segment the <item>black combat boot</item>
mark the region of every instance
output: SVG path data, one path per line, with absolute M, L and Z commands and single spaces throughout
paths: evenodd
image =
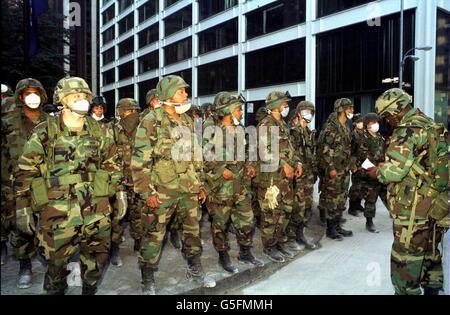
M 441 290 L 433 288 L 425 287 L 424 290 L 424 295 L 439 295 L 439 291 Z
M 317 249 L 318 247 L 316 244 L 307 239 L 304 233 L 305 224 L 303 222 L 298 228 L 296 232 L 296 240 L 298 244 L 306 246 L 306 248 L 311 249 Z
M 181 248 L 181 244 L 178 230 L 173 229 L 173 230 L 170 231 L 170 242 L 174 248 L 179 249 Z
M 134 244 L 133 248 L 134 252 L 138 252 L 140 251 L 141 243 L 141 239 L 136 239 L 134 240 Z
M 366 218 L 366 229 L 370 232 L 374 233 L 378 233 L 380 232 L 376 229 L 374 224 L 373 223 L 373 218 Z
M 113 244 L 111 248 L 110 255 L 110 261 L 112 265 L 119 267 L 123 265 L 123 263 L 120 256 L 119 255 L 119 245 L 117 244 Z
M 240 246 L 240 250 L 238 258 L 238 260 L 244 263 L 252 264 L 258 267 L 264 266 L 264 263 L 260 260 L 254 257 L 252 253 L 251 252 L 251 248 L 247 246 Z
M 346 230 L 341 227 L 341 218 L 342 217 L 338 216 L 335 221 L 336 223 L 335 222 L 336 227 L 336 231 L 340 234 L 345 237 L 348 237 L 353 236 L 353 232 L 350 230 Z
M 155 287 L 154 272 L 153 268 L 149 267 L 141 267 L 142 285 L 142 294 L 145 295 L 154 295 L 156 294 Z
M 320 225 L 325 227 L 326 225 L 327 227 L 327 223 L 325 209 L 319 208 L 320 218 Z
M 17 284 L 18 288 L 22 289 L 26 289 L 31 287 L 32 283 L 32 268 L 31 259 L 21 259 L 20 261 L 19 259 L 20 266 Z
M 1 242 L 0 248 L 1 254 L 1 265 L 7 264 L 6 263 L 8 259 L 7 245 L 6 242 Z
M 278 251 L 286 258 L 293 259 L 295 256 L 295 254 L 288 248 L 287 243 L 278 243 L 277 246 Z
M 348 213 L 353 216 L 358 217 L 359 217 L 359 214 L 357 206 L 357 201 L 355 200 L 350 200 L 349 202 L 349 206 Z
M 196 255 L 196 256 L 186 259 L 188 260 L 188 267 L 186 277 L 195 281 L 202 284 L 203 286 L 204 287 L 211 288 L 216 286 L 216 283 L 214 279 L 210 277 L 206 276 L 203 270 L 200 259 L 200 255 Z
M 327 220 L 327 225 L 326 236 L 334 240 L 341 241 L 343 240 L 342 236 L 336 231 L 336 227 L 334 221 L 332 220 Z
M 230 273 L 234 274 L 238 272 L 238 270 L 232 263 L 229 255 L 227 251 L 220 251 L 219 254 L 219 263 L 223 268 L 225 270 Z
M 281 263 L 285 262 L 285 260 L 283 256 L 278 250 L 275 246 L 271 246 L 273 247 L 268 247 L 264 248 L 263 253 L 271 260 L 275 262 Z
M 97 291 L 97 286 L 95 285 L 90 285 L 83 283 L 82 288 L 82 295 L 95 295 Z

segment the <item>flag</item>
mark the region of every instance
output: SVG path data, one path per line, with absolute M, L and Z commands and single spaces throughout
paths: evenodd
M 31 10 L 30 14 L 29 41 L 29 47 L 28 54 L 30 57 L 36 54 L 38 50 L 38 17 L 44 13 L 49 9 L 48 0 L 24 0 L 29 2 Z

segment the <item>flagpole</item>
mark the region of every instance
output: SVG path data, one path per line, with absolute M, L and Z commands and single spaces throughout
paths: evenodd
M 30 5 L 29 0 L 24 0 L 23 14 L 24 28 L 24 48 L 23 63 L 24 77 L 29 77 L 29 39 L 30 33 L 29 35 L 30 27 Z

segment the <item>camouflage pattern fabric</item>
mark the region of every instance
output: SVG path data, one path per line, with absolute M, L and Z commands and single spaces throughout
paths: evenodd
M 294 149 L 287 124 L 283 120 L 277 121 L 272 115 L 268 115 L 258 124 L 258 128 L 263 126 L 267 128 L 267 136 L 260 136 L 259 140 L 269 153 L 271 150 L 271 137 L 270 127 L 279 127 L 279 152 L 280 160 L 278 164 L 279 166 L 277 170 L 273 172 L 262 172 L 261 167 L 266 163 L 260 160 L 256 169 L 257 173 L 256 182 L 258 186 L 258 199 L 261 211 L 260 218 L 260 225 L 262 240 L 264 247 L 271 247 L 281 243 L 287 242 L 286 230 L 291 216 L 294 199 L 293 188 L 293 182 L 285 177 L 283 169 L 286 162 L 295 169 L 299 161 L 299 158 Z M 272 184 L 275 185 L 281 191 L 277 198 L 278 206 L 274 209 L 270 208 L 268 202 L 265 198 L 266 191 Z
M 237 241 L 240 246 L 252 247 L 253 214 L 245 182 L 248 181 L 246 173 L 246 162 L 237 160 L 236 154 L 239 146 L 245 147 L 245 137 L 238 137 L 233 126 L 228 127 L 221 123 L 220 127 L 222 131 L 223 139 L 229 138 L 234 140 L 234 145 L 233 152 L 228 152 L 225 140 L 222 148 L 214 147 L 222 152 L 214 152 L 217 156 L 221 156 L 224 161 L 211 161 L 205 162 L 205 177 L 208 184 L 207 201 L 207 208 L 212 220 L 211 230 L 214 246 L 217 251 L 228 251 L 230 248 L 227 234 L 227 227 L 230 220 L 235 228 Z M 233 179 L 229 180 L 225 180 L 222 176 L 222 172 L 227 169 L 233 172 Z M 205 139 L 205 143 L 209 142 L 213 143 L 215 139 Z M 238 146 L 238 141 L 242 142 Z
M 379 169 L 378 180 L 383 183 L 388 185 L 388 200 L 390 213 L 394 221 L 394 241 L 391 253 L 391 278 L 397 294 L 421 294 L 420 287 L 427 287 L 437 289 L 442 289 L 443 283 L 442 262 L 441 264 L 442 255 L 436 247 L 443 241 L 443 233 L 446 229 L 439 227 L 436 222 L 428 217 L 428 212 L 433 202 L 432 192 L 435 188 L 427 186 L 428 182 L 422 177 L 416 176 L 417 162 L 429 173 L 433 171 L 430 166 L 433 162 L 428 159 L 416 161 L 426 150 L 428 142 L 428 137 L 424 122 L 433 123 L 432 119 L 426 116 L 419 109 L 410 109 L 403 117 L 394 131 L 386 155 L 386 163 Z
M 354 162 L 351 153 L 351 133 L 349 127 L 340 123 L 336 111 L 330 115 L 330 116 L 319 136 L 319 141 L 317 153 L 319 157 L 319 166 L 321 178 L 320 185 L 320 192 L 319 207 L 326 210 L 326 219 L 333 220 L 342 215 L 343 210 L 347 199 L 350 179 L 350 170 Z M 336 170 L 338 176 L 334 179 L 330 178 L 329 174 L 331 170 Z
M 140 195 L 141 199 L 146 201 L 149 196 L 158 196 L 161 202 L 158 209 L 143 208 L 142 215 L 143 239 L 139 259 L 140 266 L 153 267 L 157 264 L 166 230 L 166 226 L 173 215 L 176 215 L 182 227 L 183 252 L 187 258 L 200 254 L 202 249 L 199 231 L 199 222 L 201 215 L 199 209 L 198 194 L 203 187 L 204 176 L 203 171 L 203 165 L 201 161 L 186 160 L 177 161 L 173 159 L 171 152 L 173 147 L 180 139 L 172 132 L 175 127 L 182 126 L 191 132 L 190 138 L 184 146 L 189 144 L 192 151 L 196 140 L 193 130 L 194 124 L 191 118 L 185 114 L 180 114 L 180 121 L 176 121 L 162 108 L 158 108 L 144 117 L 137 130 L 131 166 L 135 192 Z
M 299 226 L 303 223 L 307 223 L 307 219 L 311 216 L 313 201 L 313 188 L 317 174 L 317 163 L 315 157 L 315 132 L 311 131 L 307 125 L 304 129 L 300 124 L 294 124 L 292 120 L 289 125 L 292 142 L 294 148 L 299 157 L 300 161 L 303 165 L 303 173 L 301 177 L 295 178 L 294 183 L 294 198 L 293 209 L 289 226 L 288 227 L 288 236 L 295 239 L 296 232 Z
M 362 170 L 359 170 L 355 173 L 351 173 L 351 186 L 349 190 L 349 200 L 354 201 L 364 198 L 364 187 L 362 186 L 362 182 L 364 175 Z M 352 142 L 351 146 L 352 150 L 352 156 L 356 156 L 359 148 L 361 147 L 364 134 L 364 130 L 361 130 L 355 127 L 352 133 Z M 364 162 L 365 158 L 364 159 L 361 163 Z
M 62 117 L 49 117 L 46 121 L 38 125 L 24 146 L 23 153 L 18 162 L 18 169 L 15 185 L 17 202 L 15 208 L 20 209 L 30 206 L 30 190 L 33 179 L 43 177 L 46 183 L 48 203 L 34 210 L 40 214 L 39 227 L 40 248 L 44 253 L 51 252 L 52 248 L 56 248 L 55 257 L 65 257 L 62 261 L 47 260 L 48 265 L 56 264 L 60 268 L 67 268 L 61 264 L 66 262 L 66 251 L 71 252 L 80 248 L 81 254 L 87 257 L 84 265 L 94 266 L 101 271 L 95 271 L 91 278 L 83 280 L 93 283 L 99 279 L 104 262 L 103 255 L 103 250 L 109 248 L 109 241 L 103 241 L 104 234 L 108 233 L 110 238 L 109 217 L 111 213 L 111 207 L 108 198 L 108 193 L 113 196 L 115 188 L 121 189 L 122 175 L 120 165 L 117 160 L 116 148 L 111 133 L 102 133 L 98 123 L 89 117 L 85 117 L 85 123 L 80 131 L 71 131 L 64 125 Z M 68 238 L 67 242 L 76 237 L 85 238 L 86 229 L 92 229 L 90 237 L 98 244 L 97 237 L 104 243 L 101 256 L 91 251 L 89 246 L 82 246 L 84 242 L 68 244 L 70 249 L 57 247 L 58 237 Z M 106 196 L 94 196 L 95 188 L 93 180 L 98 174 L 100 169 L 110 174 L 109 190 L 106 186 Z M 61 280 L 50 267 L 46 274 L 45 290 L 49 292 L 59 292 L 61 288 Z M 56 135 L 51 135 L 50 130 L 58 129 Z M 109 185 L 106 178 L 103 185 Z M 47 259 L 53 257 L 46 254 Z

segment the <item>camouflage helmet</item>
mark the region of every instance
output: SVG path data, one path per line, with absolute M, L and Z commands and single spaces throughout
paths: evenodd
M 90 89 L 88 85 L 85 80 L 79 77 L 66 77 L 60 80 L 59 80 L 55 88 L 54 93 L 53 100 L 54 98 L 54 104 L 60 104 L 62 99 L 68 95 L 78 93 L 86 93 L 88 96 L 88 101 L 91 102 L 93 97 Z
M 334 104 L 334 111 L 339 112 L 343 112 L 347 106 L 348 107 L 353 106 L 353 104 L 350 99 L 346 98 L 339 98 L 341 99 L 337 99 Z
M 291 96 L 288 91 L 285 92 L 276 91 L 269 93 L 269 94 L 266 99 L 265 104 L 266 102 L 266 109 L 272 110 L 273 109 L 279 108 L 283 103 L 291 101 Z
M 21 80 L 17 83 L 14 97 L 15 97 L 16 102 L 21 103 L 19 97 L 25 89 L 30 88 L 35 88 L 39 90 L 41 99 L 41 104 L 42 104 L 46 103 L 48 99 L 47 94 L 41 82 L 33 78 L 27 78 Z
M 156 89 L 156 95 L 160 101 L 166 100 L 172 98 L 178 89 L 189 87 L 189 86 L 184 80 L 184 79 L 179 76 L 175 75 L 170 75 L 163 78 L 163 79 L 158 82 Z
M 400 113 L 405 107 L 411 103 L 410 95 L 403 90 L 398 88 L 394 88 L 386 91 L 377 99 L 375 106 L 376 111 L 378 115 L 382 116 L 388 114 L 394 115 Z
M 3 114 L 15 111 L 17 107 L 17 105 L 14 97 L 10 96 L 12 97 L 7 97 L 1 100 L 1 113 Z
M 302 101 L 300 102 L 299 102 L 296 108 L 295 112 L 297 115 L 301 113 L 302 110 L 311 110 L 314 115 L 315 111 L 315 107 L 313 103 L 309 101 Z
M 13 96 L 14 94 L 14 93 L 12 89 L 9 85 L 3 84 L 1 84 L 1 94 L 7 97 Z
M 153 89 L 149 90 L 146 94 L 146 102 L 147 106 L 156 96 L 157 98 L 157 91 L 156 89 Z
M 119 115 L 120 115 L 126 110 L 136 109 L 138 112 L 140 109 L 140 108 L 136 100 L 132 98 L 123 98 L 119 100 L 116 107 L 117 110 Z
M 220 116 L 223 116 L 232 114 L 235 109 L 242 106 L 245 102 L 244 98 L 240 95 L 229 92 L 220 92 L 215 96 L 214 103 L 216 113 Z
M 368 124 L 372 122 L 378 122 L 379 120 L 379 116 L 375 113 L 369 113 L 365 115 L 363 119 L 364 127 L 366 127 L 367 129 Z

